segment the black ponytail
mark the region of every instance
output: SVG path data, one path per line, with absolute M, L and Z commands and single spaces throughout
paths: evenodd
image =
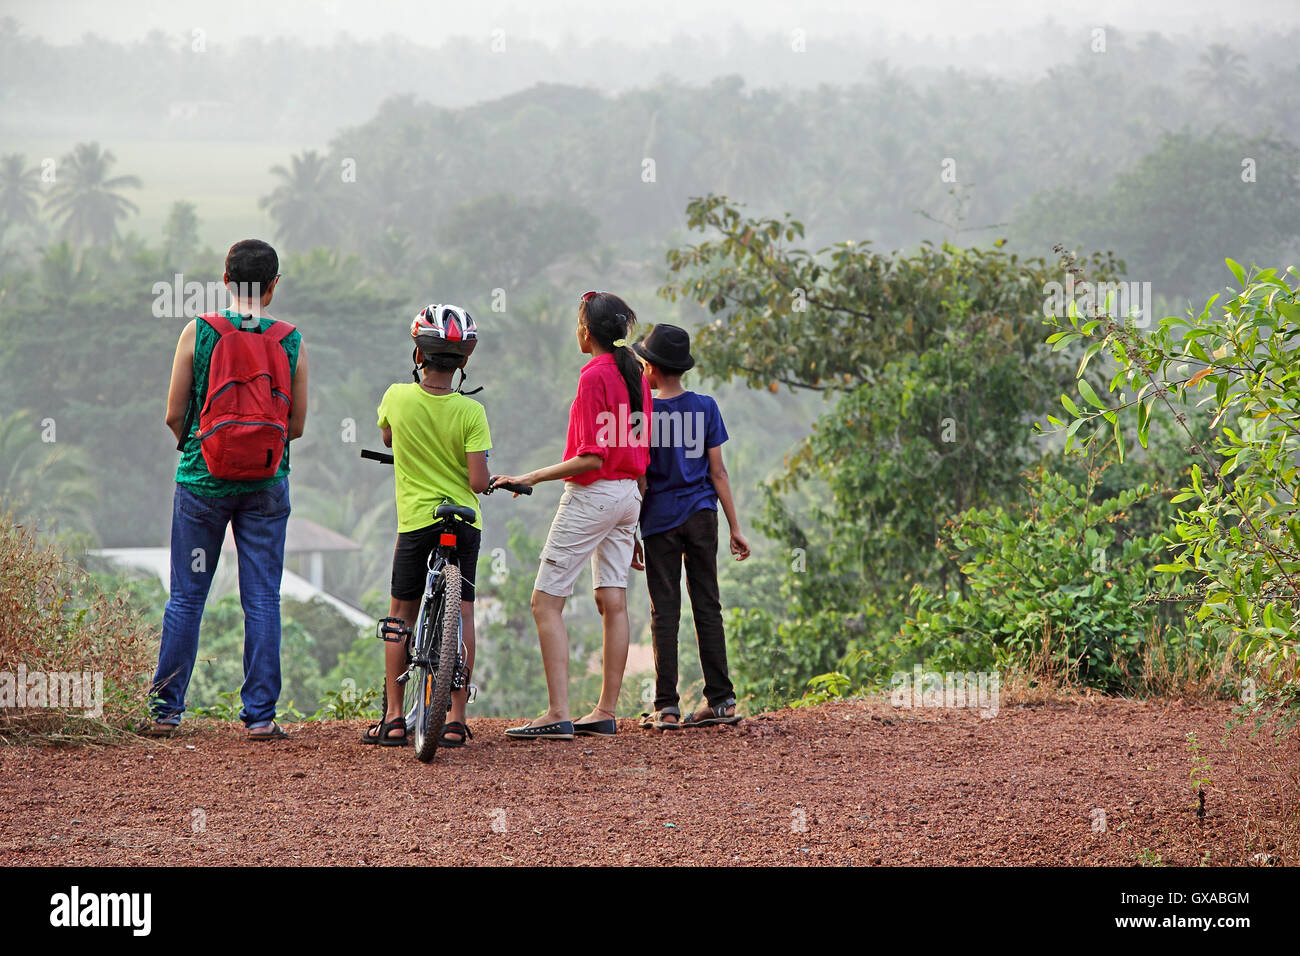
M 582 303 L 583 315 L 587 330 L 600 345 L 611 352 L 627 387 L 630 405 L 629 414 L 643 411 L 643 377 L 642 366 L 628 345 L 637 317 L 631 308 L 619 297 L 611 293 L 599 292 Z M 616 345 L 620 340 L 625 344 Z

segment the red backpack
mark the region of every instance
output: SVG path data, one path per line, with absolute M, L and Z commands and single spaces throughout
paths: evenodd
M 292 381 L 287 353 L 280 342 L 296 329 L 292 324 L 276 320 L 264 333 L 236 329 L 227 318 L 215 313 L 199 317 L 221 336 L 211 352 L 206 401 L 199 417 L 200 448 L 210 474 L 221 480 L 248 480 L 269 479 L 278 472 L 287 443 Z

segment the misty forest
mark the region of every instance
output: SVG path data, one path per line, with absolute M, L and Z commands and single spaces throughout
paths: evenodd
M 0 189 L 0 650 L 58 666 L 73 639 L 99 647 L 111 689 L 104 719 L 135 712 L 154 663 L 166 594 L 161 577 L 121 555 L 167 547 L 177 455 L 162 414 L 177 335 L 196 314 L 223 307 L 222 260 L 234 241 L 257 236 L 277 246 L 282 275 L 271 312 L 301 328 L 312 371 L 306 435 L 292 444 L 292 513 L 334 544 L 291 547 L 286 566 L 314 586 L 309 596 L 283 596 L 283 713 L 289 719 L 371 716 L 378 706 L 384 656 L 370 620 L 385 615 L 396 522 L 392 472 L 359 456 L 380 444 L 375 409 L 388 384 L 411 380 L 410 317 L 428 302 L 457 302 L 475 315 L 482 339 L 466 370 L 492 426 L 491 472 L 514 475 L 559 460 L 581 356 L 573 338 L 580 294 L 614 289 L 639 313 L 638 337 L 661 321 L 688 328 L 698 363 L 684 383 L 715 395 L 731 435 L 724 451 L 753 559 L 719 562 L 729 659 L 748 712 L 882 692 L 900 670 L 999 671 L 1007 685 L 1239 701 L 1244 719 L 1296 715 L 1300 369 L 1291 359 L 1299 331 L 1300 80 L 1295 29 L 1222 35 L 1042 25 L 1029 47 L 995 35 L 950 51 L 882 45 L 876 56 L 843 39 L 734 33 L 725 52 L 687 38 L 640 55 L 616 42 L 554 49 L 510 37 L 449 38 L 438 48 L 399 38 L 308 44 L 283 35 L 236 43 L 183 30 L 54 44 L 11 17 L 0 22 L 4 113 Z M 476 714 L 515 717 L 546 706 L 546 687 L 528 598 L 558 489 L 548 484 L 531 497 L 483 499 Z M 200 715 L 234 718 L 242 672 L 243 616 L 228 553 L 209 599 L 189 705 Z M 585 571 L 568 612 L 575 702 L 598 695 L 601 629 Z M 627 715 L 647 708 L 652 672 L 647 598 L 641 585 L 628 588 L 633 648 L 620 704 Z M 682 699 L 698 699 L 703 683 L 690 615 L 682 616 Z

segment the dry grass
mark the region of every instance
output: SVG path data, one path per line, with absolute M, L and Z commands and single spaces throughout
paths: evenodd
M 85 707 L 17 706 L 17 698 L 0 708 L 0 743 L 60 742 L 120 742 L 146 713 L 146 681 L 154 663 L 151 628 L 140 622 L 123 594 L 105 594 L 88 575 L 50 544 L 6 514 L 0 516 L 0 671 L 13 686 L 21 666 L 27 674 L 88 673 L 102 677 L 102 713 L 87 716 Z
M 1237 661 L 1229 654 L 1208 655 L 1184 646 L 1173 649 L 1159 634 L 1149 633 L 1143 645 L 1141 674 L 1124 673 L 1129 686 L 1123 696 L 1166 700 L 1205 701 L 1237 698 L 1241 682 Z M 1002 674 L 1001 693 L 1005 703 L 1030 705 L 1094 699 L 1105 695 L 1079 680 L 1079 661 L 1063 661 L 1059 649 L 1054 648 L 1049 630 L 1025 663 L 1008 669 Z

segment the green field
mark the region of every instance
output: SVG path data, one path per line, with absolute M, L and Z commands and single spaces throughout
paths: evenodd
M 276 182 L 269 169 L 307 147 L 292 144 L 234 143 L 223 141 L 104 141 L 100 143 L 116 155 L 115 175 L 134 174 L 142 180 L 143 189 L 122 191 L 141 211 L 123 222 L 120 228 L 124 234 L 135 232 L 151 243 L 157 243 L 171 203 L 183 199 L 197 204 L 202 243 L 221 250 L 237 239 L 253 236 L 271 238 L 274 229 L 268 216 L 258 208 L 258 199 L 269 192 Z M 75 144 L 72 140 L 32 139 L 7 142 L 5 152 L 20 152 L 35 166 L 45 157 L 62 158 Z

